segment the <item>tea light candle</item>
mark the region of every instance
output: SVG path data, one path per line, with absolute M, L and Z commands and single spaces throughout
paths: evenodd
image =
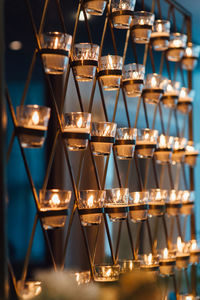
M 170 22 L 167 20 L 156 20 L 154 23 L 153 27 L 153 31 L 151 34 L 151 40 L 153 47 L 154 50 L 157 51 L 165 51 L 168 47 L 169 43 L 170 27 Z
M 85 271 L 81 272 L 76 272 L 75 274 L 75 278 L 78 285 L 86 284 L 90 283 L 91 279 L 91 275 L 90 271 Z
M 184 54 L 185 46 L 186 48 L 187 37 L 186 35 L 179 33 L 172 33 L 170 36 L 169 48 L 168 49 L 166 53 L 167 58 L 169 61 L 176 62 L 180 61 Z
M 98 65 L 99 50 L 99 46 L 95 44 L 87 43 L 80 43 L 74 45 L 73 50 L 72 66 L 76 77 L 77 81 L 83 82 L 92 81 L 95 75 L 96 69 Z
M 122 160 L 131 159 L 133 158 L 135 146 L 136 141 L 137 129 L 133 128 L 118 128 L 116 133 L 115 142 L 114 148 L 118 159 Z
M 60 228 L 64 226 L 65 224 L 67 213 L 67 209 L 68 209 L 71 198 L 71 191 L 55 189 L 52 189 L 48 190 L 40 190 L 39 195 L 39 203 L 40 213 L 42 218 L 42 222 L 45 229 L 51 229 Z
M 95 0 L 97 1 L 93 0 L 84 0 L 83 4 L 87 14 L 98 16 L 104 15 L 103 14 L 106 6 L 107 0 Z
M 167 136 L 163 134 L 161 134 L 158 139 L 157 149 L 155 150 L 154 155 L 156 159 L 157 163 L 164 164 L 165 164 L 171 161 L 172 150 L 174 139 L 172 136 Z
M 188 267 L 190 254 L 189 254 L 187 246 L 184 242 L 181 241 L 181 237 L 178 237 L 177 240 L 177 244 L 176 261 L 176 267 L 179 269 L 186 269 Z
M 148 74 L 146 78 L 145 84 L 142 92 L 142 96 L 145 101 L 146 102 L 150 104 L 155 104 L 159 102 L 166 88 L 168 80 L 160 75 L 155 73 L 151 74 Z
M 85 226 L 97 225 L 101 223 L 103 209 L 106 192 L 105 191 L 97 190 L 83 190 L 79 192 L 78 203 L 78 207 L 82 225 Z
M 135 6 L 136 0 L 112 0 L 111 3 L 111 16 L 113 24 L 114 27 L 118 29 L 127 29 L 131 26 L 130 25 L 132 18 L 133 13 Z
M 186 294 L 182 295 L 184 294 L 179 294 L 178 297 L 179 300 L 198 300 L 199 298 L 200 297 L 188 294 L 184 295 Z
M 99 62 L 99 71 L 98 76 L 99 76 L 104 89 L 104 90 L 109 91 L 117 90 L 120 86 L 121 77 L 122 73 L 122 58 L 121 56 L 111 55 L 106 55 L 108 56 L 104 56 L 100 57 Z
M 71 44 L 72 40 L 72 36 L 64 33 L 56 32 L 49 32 L 41 34 L 40 38 L 41 48 L 42 48 L 40 52 L 42 57 L 43 62 L 45 71 L 48 74 L 58 75 L 62 74 L 66 71 L 69 59 Z
M 193 141 L 188 141 L 188 142 L 186 146 L 185 157 L 184 162 L 190 166 L 193 167 L 196 165 L 197 158 L 199 154 L 199 151 L 195 148 L 194 143 Z
M 50 116 L 50 108 L 42 106 L 34 105 L 26 105 L 22 106 L 18 106 L 16 110 L 17 114 L 16 113 L 17 125 L 17 132 L 18 132 L 21 145 L 24 148 L 39 148 L 43 146 L 45 139 L 45 134 L 47 130 L 49 120 Z
M 145 254 L 143 258 L 143 261 L 141 261 L 141 265 L 140 267 L 141 271 L 156 272 L 158 272 L 159 268 L 159 266 L 158 262 L 155 257 L 154 258 L 151 252 L 149 255 Z
M 150 192 L 150 196 L 148 204 L 149 204 L 149 209 L 148 213 L 149 217 L 156 216 L 161 216 L 164 214 L 165 210 L 165 203 L 168 198 L 168 192 L 167 190 L 159 189 L 151 189 Z
M 124 65 L 122 72 L 122 83 L 125 90 L 127 96 L 130 97 L 138 97 L 141 95 L 143 87 L 145 71 L 145 67 L 144 65 L 132 63 L 133 64 L 130 64 Z
M 167 107 L 171 108 L 175 108 L 178 100 L 180 89 L 180 82 L 168 80 L 167 82 L 166 89 L 161 99 L 162 103 Z
M 123 260 L 119 260 L 120 269 L 120 273 L 123 274 L 130 272 L 132 272 L 134 270 L 139 270 L 140 268 L 140 260 L 131 260 L 121 259 Z
M 164 275 L 168 275 L 168 276 L 173 274 L 174 272 L 174 267 L 176 263 L 176 259 L 175 256 L 169 254 L 169 252 L 167 248 L 166 247 L 163 251 L 162 256 L 161 254 L 159 260 L 160 274 Z
M 198 264 L 199 263 L 200 253 L 200 248 L 196 240 L 194 239 L 189 242 L 190 260 L 190 263 L 194 264 Z
M 110 282 L 117 281 L 119 278 L 120 268 L 119 264 L 115 264 L 117 265 L 95 265 L 94 270 L 94 281 L 99 282 Z
M 116 133 L 117 124 L 116 123 L 106 122 L 94 122 L 92 123 L 91 136 L 91 148 L 94 156 L 106 156 L 110 155 L 112 148 L 112 146 L 115 140 L 114 138 Z
M 184 87 L 182 87 L 180 93 L 177 105 L 177 109 L 181 112 L 185 114 L 189 112 L 190 111 L 192 107 L 193 97 L 193 91 L 188 91 L 190 90 Z
M 182 206 L 180 210 L 180 213 L 184 215 L 190 215 L 192 213 L 194 206 L 194 192 L 187 190 L 182 190 L 184 191 L 180 191 L 181 195 L 182 202 Z
M 194 70 L 197 65 L 200 51 L 200 46 L 192 44 L 193 43 L 188 43 L 187 47 L 186 48 L 181 62 L 182 64 L 182 68 L 188 71 L 190 71 Z
M 65 139 L 68 150 L 73 151 L 84 150 L 87 148 L 89 136 L 90 134 L 91 114 L 90 113 L 78 112 L 73 112 L 69 113 L 64 114 L 64 123 L 63 130 L 62 134 Z
M 182 191 L 180 191 L 172 189 L 172 190 L 169 191 L 169 198 L 166 202 L 166 210 L 167 214 L 171 216 L 175 216 L 179 214 L 180 213 L 180 209 L 182 206 L 181 198 L 182 194 Z
M 184 158 L 185 154 L 185 150 L 187 143 L 187 139 L 185 138 L 174 137 L 173 151 L 172 154 L 172 164 L 174 164 L 182 162 Z
M 127 218 L 128 207 L 129 189 L 127 188 L 113 188 L 115 189 L 106 190 L 106 196 L 104 204 L 105 210 L 105 212 L 109 214 L 109 218 L 111 222 L 116 222 L 124 220 Z
M 25 281 L 25 282 L 20 280 L 20 281 L 17 282 L 17 290 L 19 294 L 21 300 L 22 299 L 24 300 L 29 299 L 33 299 L 39 295 L 42 291 L 42 283 L 39 281 Z
M 138 11 L 133 13 L 133 19 L 131 29 L 132 35 L 133 33 L 134 41 L 135 43 L 144 44 L 148 43 L 151 35 L 152 29 L 153 24 L 155 19 L 155 15 L 153 13 L 144 11 Z
M 156 130 L 152 130 L 147 128 L 145 129 L 138 129 L 137 133 L 136 144 L 136 152 L 138 157 L 143 158 L 147 158 L 152 157 L 157 144 L 158 135 L 158 131 Z
M 129 203 L 128 201 L 129 207 L 129 213 L 131 221 L 135 223 L 141 221 L 146 220 L 148 215 L 148 203 L 149 193 L 148 191 L 144 191 L 142 192 L 133 192 L 129 194 Z

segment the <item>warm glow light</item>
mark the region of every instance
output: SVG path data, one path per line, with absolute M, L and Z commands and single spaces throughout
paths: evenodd
M 118 201 L 120 198 L 121 193 L 120 190 L 117 190 L 117 194 L 116 197 Z
M 136 191 L 134 203 L 139 203 L 140 199 L 140 194 L 137 192 Z
M 32 121 L 34 125 L 38 125 L 39 121 L 39 115 L 37 111 L 35 111 L 32 116 Z
M 177 39 L 175 39 L 174 41 L 173 39 L 172 46 L 178 48 L 179 48 L 183 46 L 183 44 L 181 40 Z
M 87 202 L 89 208 L 91 208 L 92 207 L 94 203 L 94 198 L 92 194 L 88 199 Z
M 144 140 L 149 140 L 150 135 L 148 134 L 150 133 L 145 133 L 144 138 Z
M 157 191 L 155 198 L 156 201 L 160 201 L 161 199 L 161 192 L 159 191 Z
M 191 47 L 187 47 L 186 50 L 186 56 L 190 56 L 188 57 L 192 56 L 192 48 Z
M 161 134 L 160 137 L 159 142 L 159 146 L 162 147 L 166 146 L 166 139 L 165 135 Z
M 111 55 L 108 55 L 108 64 L 107 68 L 110 69 L 112 69 L 113 65 L 113 63 Z
M 104 136 L 108 136 L 107 135 L 110 129 L 110 125 L 107 125 L 105 131 L 104 132 Z
M 106 272 L 106 277 L 110 277 L 111 275 L 111 268 L 107 270 L 109 271 Z
M 185 89 L 181 89 L 180 94 L 180 98 L 184 98 L 187 97 L 187 91 Z
M 190 196 L 190 192 L 188 191 L 184 191 L 182 194 L 182 198 L 183 202 L 187 202 L 188 201 Z
M 168 249 L 166 247 L 163 252 L 163 258 L 166 259 L 168 258 Z
M 144 260 L 147 265 L 149 265 L 153 264 L 153 257 L 151 252 L 149 255 L 144 254 L 146 255 L 144 255 Z
M 55 39 L 54 46 L 54 48 L 57 49 L 58 47 L 58 42 L 59 40 L 57 36 Z
M 193 250 L 193 251 L 197 249 L 197 241 L 196 240 L 192 240 L 191 243 L 191 250 Z
M 22 47 L 22 43 L 19 41 L 12 41 L 9 45 L 10 49 L 16 51 L 20 50 Z
M 191 296 L 187 296 L 186 295 L 185 300 L 193 300 L 194 298 L 192 295 Z
M 172 190 L 170 194 L 170 201 L 173 201 L 171 202 L 176 201 L 176 191 L 174 190 Z
M 77 127 L 80 128 L 82 127 L 83 121 L 82 117 L 80 117 L 77 122 Z
M 174 89 L 171 83 L 168 83 L 167 88 L 167 92 L 172 92 Z
M 177 248 L 179 252 L 183 252 L 184 242 L 183 244 L 180 236 L 178 237 L 177 238 Z
M 164 31 L 163 30 L 163 27 L 161 23 L 159 23 L 157 27 L 157 31 L 160 32 Z
M 56 194 L 54 194 L 51 199 L 50 202 L 51 205 L 56 206 L 60 204 L 60 200 L 58 195 Z
M 174 147 L 175 150 L 179 149 L 180 146 L 179 141 L 180 140 L 175 140 Z
M 151 82 L 151 86 L 152 88 L 156 88 L 157 86 L 157 81 L 155 77 L 152 77 Z
M 139 25 L 144 25 L 145 23 L 144 24 L 144 19 L 142 17 L 139 21 Z

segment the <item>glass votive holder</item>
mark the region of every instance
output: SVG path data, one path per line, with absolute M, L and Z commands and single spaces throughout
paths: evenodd
M 144 254 L 141 260 L 140 270 L 143 271 L 147 272 L 151 272 L 152 274 L 157 273 L 158 273 L 159 269 L 159 264 L 158 257 L 153 256 L 152 253 L 148 253 L 150 254 Z
M 141 192 L 133 192 L 129 193 L 129 203 L 128 201 L 129 207 L 129 214 L 130 218 L 133 223 L 136 223 L 147 219 L 148 215 L 148 211 L 149 205 L 148 207 L 149 192 L 147 191 L 143 191 Z
M 180 91 L 179 97 L 178 99 L 177 108 L 181 113 L 185 114 L 190 112 L 192 108 L 192 104 L 193 100 L 194 92 L 193 90 L 189 90 L 188 88 L 184 87 L 182 87 Z
M 166 247 L 159 256 L 159 266 L 160 274 L 164 276 L 169 276 L 174 274 L 174 268 L 176 264 L 176 258 L 172 253 L 171 255 Z
M 156 188 L 158 189 L 151 189 L 150 191 L 150 195 L 148 205 L 149 203 L 149 209 L 148 213 L 149 217 L 157 216 L 161 216 L 164 214 L 165 210 L 165 202 L 167 201 L 168 197 L 168 191 L 166 190 L 160 189 Z
M 146 102 L 150 104 L 155 104 L 159 102 L 162 96 L 163 95 L 167 85 L 167 81 L 169 81 L 157 73 L 147 74 L 145 84 L 142 92 L 142 96 L 145 101 Z
M 54 189 L 50 189 L 48 190 L 40 190 L 39 195 L 39 201 L 40 217 L 41 215 L 43 225 L 46 230 L 50 229 L 54 229 L 63 227 L 65 224 L 66 218 L 68 213 L 68 209 L 71 198 L 71 191 L 65 190 Z
M 111 3 L 111 16 L 114 28 L 121 29 L 128 29 L 131 23 L 134 9 L 135 7 L 136 0 L 112 0 Z
M 66 71 L 69 59 L 71 44 L 72 40 L 72 36 L 65 33 L 55 32 L 49 32 L 41 34 L 40 38 L 41 48 L 40 52 L 41 54 L 44 66 L 45 72 L 49 74 L 59 75 L 64 73 L 64 71 Z
M 167 107 L 171 108 L 175 108 L 178 100 L 180 89 L 180 82 L 176 81 L 174 81 L 168 80 L 167 82 L 166 89 L 161 99 L 162 103 Z
M 43 106 L 33 105 L 25 105 L 23 106 L 18 106 L 16 110 L 17 128 L 17 132 L 19 135 L 20 142 L 22 147 L 25 148 L 39 148 L 43 146 L 45 140 L 45 136 L 48 126 L 49 119 L 50 117 L 50 113 L 51 109 L 47 107 Z
M 174 141 L 173 148 L 172 156 L 171 161 L 172 159 L 172 164 L 174 164 L 182 162 L 184 158 L 185 154 L 185 150 L 187 143 L 187 139 L 185 138 L 174 137 Z
M 112 222 L 116 222 L 124 220 L 127 218 L 128 211 L 128 207 L 129 189 L 127 188 L 112 188 L 114 189 L 106 190 L 106 196 L 104 204 L 104 209 L 105 213 L 108 213 L 110 221 Z
M 90 113 L 80 112 L 72 112 L 68 113 L 65 113 L 64 118 L 64 123 L 62 135 L 65 140 L 68 150 L 73 151 L 84 150 L 87 148 L 90 135 L 91 114 Z
M 172 33 L 170 36 L 169 46 L 167 51 L 166 52 L 166 56 L 168 60 L 173 62 L 177 62 L 181 60 L 184 54 L 185 49 L 186 47 L 187 37 L 185 34 L 177 33 Z
M 183 191 L 179 191 L 181 196 L 182 204 L 182 206 L 180 210 L 180 214 L 185 215 L 191 215 L 194 207 L 194 203 L 195 197 L 194 191 L 186 190 L 181 190 Z
M 199 300 L 200 298 L 200 297 L 190 294 L 178 294 L 178 299 L 181 300 Z
M 138 97 L 141 95 L 144 83 L 145 67 L 144 65 L 132 63 L 130 64 L 124 65 L 122 72 L 122 82 L 125 92 L 128 97 Z
M 91 15 L 99 16 L 103 15 L 104 11 L 106 6 L 107 0 L 84 0 L 83 3 L 84 7 L 86 11 L 86 13 L 90 14 Z
M 187 269 L 189 264 L 190 254 L 189 249 L 187 243 L 182 242 L 180 235 L 177 239 L 176 252 L 176 268 L 179 269 Z
M 199 151 L 195 148 L 194 143 L 193 141 L 188 141 L 187 146 L 186 144 L 185 157 L 184 162 L 190 166 L 193 167 L 196 165 L 197 158 L 199 154 Z
M 158 131 L 156 130 L 152 130 L 148 128 L 144 129 L 138 129 L 137 132 L 136 147 L 135 149 L 138 157 L 143 158 L 149 158 L 153 156 L 154 151 L 156 148 L 158 136 Z
M 169 44 L 170 28 L 170 21 L 166 20 L 155 20 L 153 27 L 153 30 L 151 34 L 151 43 L 152 41 L 153 49 L 156 51 L 163 51 L 167 50 Z
M 108 265 L 104 264 L 106 265 L 95 265 L 94 268 L 94 281 L 99 282 L 109 282 L 118 281 L 120 272 L 120 266 L 119 264 L 113 265 Z
M 90 283 L 91 279 L 91 275 L 90 271 L 84 271 L 80 272 L 76 272 L 75 274 L 75 278 L 78 285 L 86 284 Z
M 123 160 L 132 159 L 134 154 L 135 146 L 136 143 L 137 129 L 133 128 L 117 128 L 117 130 L 115 140 L 114 148 L 118 159 Z
M 144 11 L 136 11 L 138 12 L 134 12 L 133 17 L 131 28 L 131 33 L 133 34 L 134 42 L 140 44 L 145 44 L 149 42 L 152 30 L 152 27 L 154 22 L 155 16 L 153 13 Z
M 157 163 L 161 164 L 165 164 L 171 161 L 172 150 L 174 139 L 175 138 L 171 136 L 167 136 L 163 134 L 161 134 L 158 138 L 157 148 L 156 149 L 154 153 L 154 156 L 157 162 Z
M 192 239 L 188 244 L 190 255 L 190 263 L 194 264 L 198 264 L 200 260 L 200 247 L 199 242 L 196 241 L 198 240 Z
M 166 211 L 169 216 L 177 216 L 180 212 L 181 206 L 182 208 L 182 203 L 181 199 L 182 191 L 172 189 L 172 190 L 169 191 L 169 198 L 167 202 L 166 200 Z
M 93 155 L 98 156 L 109 156 L 111 152 L 113 143 L 115 142 L 115 137 L 117 125 L 116 123 L 108 122 L 94 122 L 92 123 L 91 134 L 91 142 L 90 142 Z
M 24 300 L 31 299 L 35 299 L 42 291 L 42 283 L 39 281 L 25 281 L 21 280 L 17 282 L 17 289 L 19 296 L 20 299 Z
M 199 45 L 195 45 L 189 42 L 186 48 L 181 62 L 182 64 L 182 68 L 188 71 L 192 71 L 197 65 L 200 51 L 200 47 Z
M 120 273 L 123 274 L 130 272 L 132 272 L 134 270 L 139 270 L 140 268 L 140 260 L 134 260 L 120 259 L 118 262 L 120 266 Z
M 95 44 L 87 43 L 78 43 L 80 44 L 75 44 L 73 48 L 73 56 L 71 64 L 73 68 L 76 78 L 77 81 L 84 82 L 92 81 L 95 75 L 98 64 L 99 50 L 99 46 Z
M 97 225 L 101 223 L 102 216 L 104 203 L 106 192 L 102 190 L 81 190 L 80 192 L 79 190 L 78 205 L 78 209 L 81 220 L 82 225 L 85 226 Z
M 118 89 L 120 86 L 121 77 L 122 73 L 122 58 L 121 56 L 113 55 L 106 55 L 108 56 L 104 56 L 100 57 L 99 62 L 99 71 L 98 76 L 100 77 L 104 90 L 108 91 L 112 91 Z

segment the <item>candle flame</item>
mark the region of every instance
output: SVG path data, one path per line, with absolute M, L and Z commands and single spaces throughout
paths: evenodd
M 185 98 L 187 95 L 187 91 L 185 89 L 181 89 L 180 94 L 180 98 Z
M 157 191 L 155 198 L 156 201 L 160 201 L 162 198 L 161 192 L 159 191 Z
M 60 200 L 58 195 L 56 194 L 54 194 L 51 199 L 50 202 L 51 205 L 56 206 L 60 204 Z
M 183 191 L 182 198 L 183 202 L 187 202 L 188 201 L 190 196 L 190 192 L 188 191 Z
M 39 115 L 37 111 L 35 111 L 32 116 L 32 121 L 34 125 L 38 125 L 39 123 Z
M 180 236 L 178 237 L 177 238 L 177 248 L 179 252 L 183 252 L 184 242 L 183 244 Z
M 166 247 L 163 252 L 163 258 L 166 259 L 168 258 L 168 249 Z
M 148 134 L 150 133 L 145 133 L 144 138 L 145 140 L 149 140 L 150 135 Z
M 172 92 L 174 89 L 171 83 L 168 83 L 167 88 L 167 92 Z
M 144 260 L 147 265 L 151 265 L 153 262 L 153 257 L 151 252 L 149 255 L 144 254 L 146 255 L 144 255 Z
M 108 269 L 107 273 L 106 271 L 106 276 L 109 277 L 111 276 L 111 267 L 110 269 Z
M 173 201 L 171 202 L 176 201 L 176 191 L 175 190 L 171 190 L 170 197 L 170 201 Z
M 140 199 L 140 194 L 137 192 L 136 191 L 134 203 L 139 203 Z
M 104 132 L 104 136 L 107 136 L 110 129 L 110 125 L 107 125 L 105 131 Z
M 166 139 L 165 135 L 161 134 L 160 136 L 159 143 L 160 148 L 161 147 L 166 146 Z
M 111 55 L 108 55 L 108 69 L 112 69 L 113 63 Z
M 191 243 L 191 250 L 196 250 L 197 248 L 197 241 L 196 240 L 192 240 Z
M 151 82 L 151 86 L 152 88 L 156 88 L 157 86 L 157 81 L 155 77 L 152 77 Z
M 77 127 L 80 128 L 81 128 L 83 124 L 83 120 L 82 117 L 80 117 L 77 122 Z
M 94 202 L 94 199 L 92 194 L 88 199 L 87 202 L 89 208 L 91 208 L 93 206 Z
M 141 25 L 142 25 L 146 24 L 144 23 L 144 19 L 142 17 L 139 21 L 140 26 Z
M 163 27 L 161 23 L 159 23 L 157 27 L 157 31 L 160 32 L 164 31 L 163 30 Z
M 59 42 L 58 37 L 56 37 L 55 40 L 54 44 L 54 48 L 57 49 L 58 47 L 58 40 Z
M 186 56 L 190 57 L 191 55 L 192 57 L 192 48 L 191 47 L 187 47 L 186 50 Z

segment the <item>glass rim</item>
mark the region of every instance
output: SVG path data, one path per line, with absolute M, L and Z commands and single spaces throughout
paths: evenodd
M 133 66 L 144 67 L 145 70 L 145 66 L 142 64 L 132 63 L 128 63 L 130 64 L 124 64 L 124 68 L 129 66 Z
M 105 189 L 106 192 L 111 191 L 117 191 L 118 190 L 123 191 L 127 191 L 129 194 L 129 188 L 113 188 L 109 189 Z
M 151 190 L 150 188 L 150 193 L 153 192 L 167 192 L 168 194 L 168 190 L 167 189 L 153 188 Z
M 47 35 L 52 36 L 64 36 L 72 39 L 72 35 L 62 32 L 54 31 L 47 31 L 49 32 L 45 32 L 41 33 L 41 36 L 46 36 L 44 35 L 49 36 Z
M 154 129 L 146 128 L 140 128 L 142 129 L 137 129 L 138 132 L 145 131 L 146 131 L 158 134 L 158 130 Z
M 41 105 L 41 106 L 37 104 L 30 104 L 26 105 L 20 105 L 15 108 L 27 108 L 42 109 L 46 109 L 51 110 L 51 108 L 47 106 Z
M 170 24 L 170 21 L 166 19 L 158 19 L 153 22 L 157 23 Z
M 39 192 L 41 193 L 50 192 L 55 193 L 53 192 L 58 193 L 67 193 L 72 194 L 72 191 L 70 190 L 65 190 L 57 189 L 53 188 L 55 189 L 40 189 Z
M 170 33 L 170 36 L 178 37 L 182 37 L 187 38 L 187 35 L 179 32 L 172 32 L 174 33 Z
M 126 130 L 133 130 L 133 129 L 137 131 L 137 128 L 131 127 L 118 127 L 117 130 L 120 130 L 118 129 L 123 130 L 125 129 Z
M 117 57 L 117 59 L 121 60 L 124 58 L 122 56 L 116 55 L 112 55 L 108 54 L 108 55 L 101 56 L 100 59 L 100 60 L 109 56 L 112 57 Z
M 85 112 L 66 112 L 68 113 L 64 113 L 64 118 L 65 116 L 76 115 L 80 115 L 91 116 L 91 113 Z
M 89 46 L 99 48 L 100 46 L 96 44 L 88 42 L 83 42 L 85 43 L 78 43 L 74 44 L 74 47 L 72 48 L 78 47 L 80 45 L 81 47 L 81 45 L 85 46 L 86 45 L 91 45 Z
M 132 14 L 137 15 L 142 15 L 140 16 L 145 15 L 151 17 L 151 16 L 155 16 L 155 14 L 151 12 L 145 11 L 141 10 L 143 11 L 136 11 Z
M 114 125 L 112 124 L 117 125 L 117 123 L 113 122 L 108 122 L 104 121 L 106 122 L 102 121 L 98 121 L 100 122 L 97 121 L 96 122 L 92 122 L 92 126 L 94 124 L 101 124 L 112 125 Z
M 121 265 L 117 264 L 110 265 L 106 263 L 101 263 L 103 264 L 94 264 L 94 267 L 103 267 L 116 268 L 120 268 L 120 266 Z
M 141 194 L 145 194 L 149 195 L 149 191 L 135 191 L 133 192 L 129 192 L 129 195 L 132 195 L 137 193 Z
M 87 190 L 79 190 L 78 193 L 83 192 L 103 192 L 104 194 L 105 190 L 100 190 L 96 189 L 98 190 L 89 189 Z

